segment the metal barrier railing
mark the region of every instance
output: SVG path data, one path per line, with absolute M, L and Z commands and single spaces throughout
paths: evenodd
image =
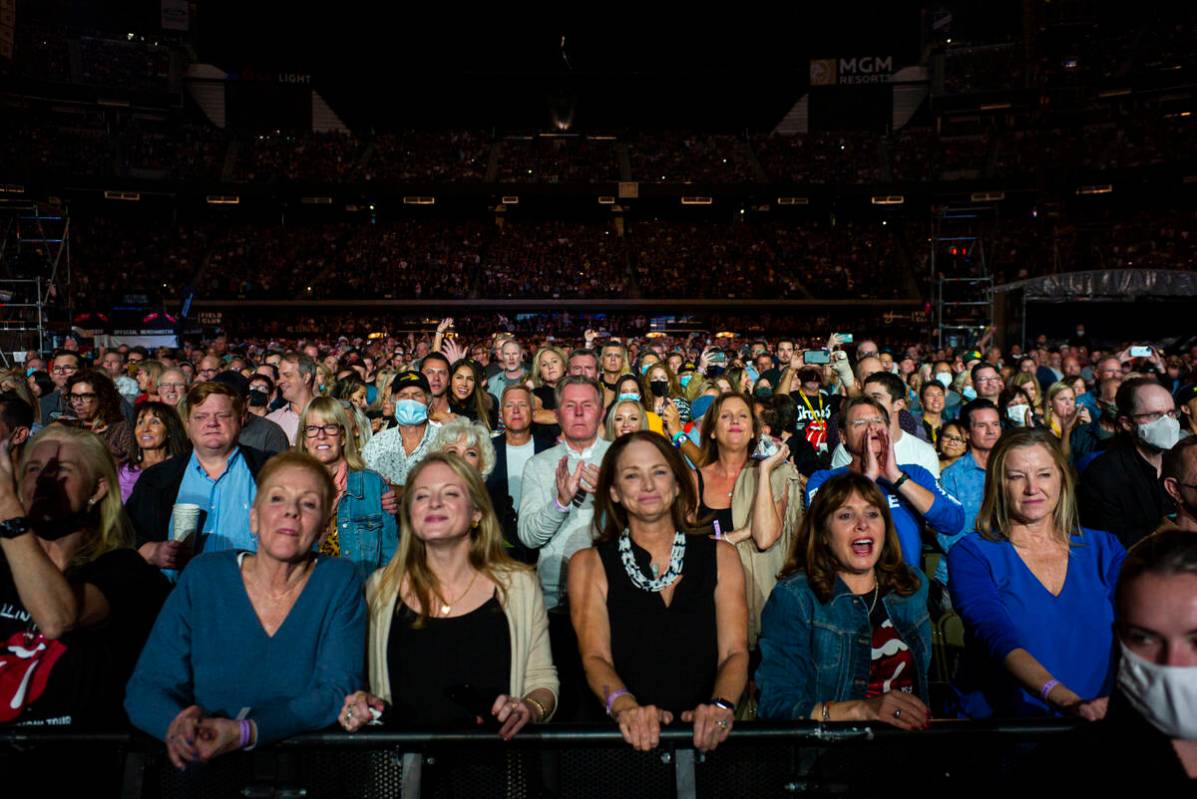
M 230 754 L 179 773 L 171 766 L 160 743 L 140 734 L 71 732 L 15 728 L 0 730 L 0 773 L 10 774 L 9 763 L 80 763 L 80 753 L 107 766 L 85 776 L 92 795 L 150 799 L 178 796 L 304 797 L 331 796 L 457 796 L 662 797 L 785 796 L 817 791 L 854 795 L 893 792 L 895 768 L 904 785 L 934 790 L 973 788 L 1007 772 L 1037 746 L 1076 727 L 1074 722 L 1047 720 L 1009 723 L 935 721 L 927 730 L 910 733 L 885 725 L 801 722 L 788 724 L 742 723 L 716 752 L 704 754 L 693 749 L 690 729 L 681 726 L 662 730 L 659 748 L 648 754 L 631 750 L 613 727 L 557 725 L 525 729 L 512 742 L 501 742 L 494 733 L 367 730 L 353 735 L 333 730 L 296 736 L 260 751 Z

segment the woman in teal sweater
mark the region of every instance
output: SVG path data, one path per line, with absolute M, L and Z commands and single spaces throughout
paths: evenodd
M 344 696 L 364 684 L 363 665 L 366 619 L 361 581 L 351 561 L 314 554 L 312 546 L 329 521 L 335 489 L 325 468 L 309 455 L 292 451 L 273 457 L 258 474 L 258 493 L 250 513 L 250 526 L 258 541 L 257 554 L 229 551 L 200 555 L 190 562 L 163 608 L 127 688 L 125 708 L 134 725 L 165 742 L 171 761 L 178 768 L 234 750 L 250 748 L 334 723 Z

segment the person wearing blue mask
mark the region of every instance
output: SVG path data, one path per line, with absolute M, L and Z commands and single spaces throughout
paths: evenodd
M 362 450 L 362 457 L 368 467 L 382 475 L 395 487 L 403 486 L 411 469 L 427 455 L 440 425 L 428 419 L 428 408 L 432 396 L 427 378 L 418 371 L 408 370 L 398 374 L 392 383 L 397 426 L 374 435 Z

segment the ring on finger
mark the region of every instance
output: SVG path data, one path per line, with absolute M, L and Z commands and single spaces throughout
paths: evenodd
M 727 729 L 729 725 L 727 720 L 721 719 L 716 722 L 717 726 L 721 729 Z
M 894 716 L 896 719 L 900 719 L 902 714 L 902 711 L 903 710 L 899 709 L 894 711 Z

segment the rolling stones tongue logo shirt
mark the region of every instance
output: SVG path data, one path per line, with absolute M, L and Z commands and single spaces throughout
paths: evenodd
M 878 601 L 869 615 L 872 629 L 871 658 L 866 698 L 872 698 L 891 691 L 914 692 L 914 674 L 915 662 L 911 651 L 894 626 L 882 602 Z
M 124 689 L 169 587 L 162 575 L 130 548 L 108 552 L 91 562 L 67 573 L 72 585 L 89 584 L 101 591 L 109 607 L 109 616 L 94 626 L 76 629 L 56 640 L 47 639 L 22 603 L 7 561 L 0 555 L 0 724 L 43 726 L 109 726 L 122 724 Z

